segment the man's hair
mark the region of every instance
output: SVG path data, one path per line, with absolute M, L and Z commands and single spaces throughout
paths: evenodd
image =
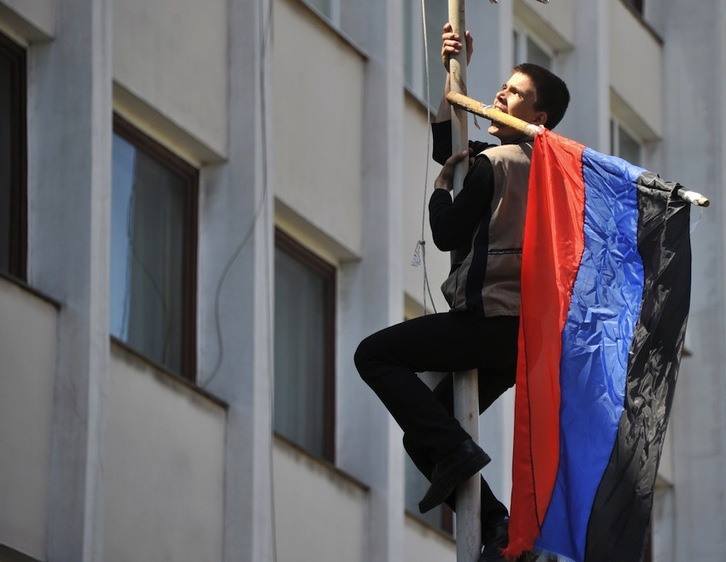
M 570 100 L 570 94 L 564 81 L 549 70 L 533 63 L 520 63 L 513 68 L 514 72 L 519 72 L 529 77 L 534 84 L 536 91 L 535 110 L 546 112 L 548 117 L 545 126 L 549 129 L 553 129 L 563 118 Z

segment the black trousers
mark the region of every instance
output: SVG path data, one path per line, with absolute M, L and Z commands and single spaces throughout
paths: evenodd
M 519 318 L 515 317 L 488 317 L 472 311 L 462 311 L 427 315 L 383 329 L 362 341 L 355 354 L 355 364 L 362 378 L 375 392 L 403 430 L 405 449 L 420 471 L 430 480 L 435 463 L 469 436 L 453 415 L 453 373 L 478 368 L 480 413 L 487 409 L 498 397 L 515 383 Z M 486 482 L 482 479 L 482 517 L 483 531 L 489 516 L 496 517 L 507 514 L 505 506 L 497 500 Z M 448 373 L 433 391 L 416 374 L 425 371 Z M 455 509 L 453 497 L 446 502 Z

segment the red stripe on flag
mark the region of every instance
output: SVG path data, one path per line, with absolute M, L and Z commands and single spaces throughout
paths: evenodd
M 510 540 L 506 555 L 515 556 L 532 549 L 540 531 L 554 487 L 559 462 L 559 414 L 560 398 L 559 375 L 562 344 L 561 336 L 568 312 L 570 299 L 584 246 L 584 184 L 582 174 L 582 153 L 585 146 L 545 130 L 536 137 L 532 158 L 523 248 L 521 312 L 515 406 L 513 472 L 510 530 Z

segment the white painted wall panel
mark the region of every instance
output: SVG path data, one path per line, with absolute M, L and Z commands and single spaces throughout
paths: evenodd
M 116 81 L 124 88 L 148 104 L 175 125 L 193 135 L 220 154 L 226 154 L 227 138 L 228 85 L 227 80 L 227 3 L 223 0 L 210 0 L 203 2 L 192 0 L 125 0 L 113 3 L 114 46 L 113 74 Z
M 53 34 L 55 26 L 55 6 L 53 0 L 1 0 L 0 5 L 0 28 L 14 35 L 19 35 L 29 41 L 49 39 Z
M 0 507 L 0 543 L 42 560 L 46 551 L 46 517 L 48 497 L 48 468 L 50 456 L 50 433 L 54 374 L 56 355 L 56 307 L 0 277 Z
M 453 539 L 446 537 L 442 534 L 435 531 L 411 517 L 407 516 L 405 522 L 405 532 L 404 543 L 405 555 L 404 562 L 455 562 L 457 557 L 456 554 L 456 544 Z
M 612 87 L 632 111 L 636 113 L 635 119 L 641 119 L 654 134 L 649 137 L 638 123 L 632 123 L 631 127 L 648 140 L 662 135 L 663 124 L 662 85 L 662 46 L 653 34 L 646 29 L 620 1 L 609 2 L 610 10 L 610 37 L 608 45 L 610 52 L 610 75 Z
M 276 556 L 278 561 L 353 562 L 369 562 L 365 545 L 368 511 L 366 490 L 360 484 L 301 452 L 294 447 L 278 439 L 274 443 L 273 456 L 273 468 Z
M 361 247 L 361 197 L 367 196 L 362 192 L 362 125 L 364 85 L 363 80 L 365 61 L 361 54 L 297 1 L 281 0 L 274 3 L 275 36 L 272 55 L 272 82 L 274 151 L 270 156 L 274 177 L 275 195 L 315 227 L 325 232 L 358 255 Z
M 225 442 L 225 410 L 164 374 L 155 374 L 152 369 L 122 350 L 112 346 L 110 366 L 111 376 L 106 453 L 104 463 L 106 472 L 105 515 L 105 562 L 127 562 L 131 560 L 171 560 L 178 562 L 221 561 L 222 557 L 223 505 Z

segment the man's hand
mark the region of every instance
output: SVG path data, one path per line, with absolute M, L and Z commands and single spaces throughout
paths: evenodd
M 442 35 L 442 42 L 441 55 L 442 61 L 448 73 L 449 70 L 449 62 L 451 57 L 459 54 L 463 46 L 459 34 L 454 33 L 452 25 L 447 22 L 444 26 L 444 32 Z M 469 31 L 465 31 L 467 62 L 467 66 L 471 59 L 473 51 L 473 39 Z
M 467 150 L 454 154 L 447 159 L 438 176 L 434 182 L 434 188 L 445 189 L 450 192 L 453 188 L 453 181 L 456 165 L 464 159 L 470 156 L 470 151 L 468 148 Z

